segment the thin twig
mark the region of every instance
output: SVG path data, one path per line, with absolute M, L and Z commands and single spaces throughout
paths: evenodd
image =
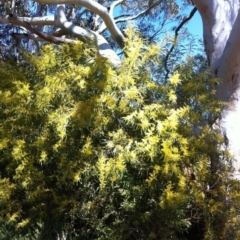
M 178 34 L 180 30 L 183 26 L 186 23 L 193 17 L 197 10 L 197 9 L 195 6 L 190 13 L 188 17 L 184 18 L 183 20 L 176 29 L 175 32 L 174 42 L 171 47 L 165 58 L 165 59 L 164 63 L 166 72 L 165 79 L 167 79 L 170 72 L 170 70 L 169 70 L 167 65 L 170 55 L 174 49 L 177 41 Z

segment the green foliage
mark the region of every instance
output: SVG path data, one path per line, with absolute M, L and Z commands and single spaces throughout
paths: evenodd
M 220 134 L 207 125 L 202 123 L 219 112 L 221 105 L 214 100 L 214 92 L 211 87 L 217 82 L 204 75 L 195 74 L 190 63 L 175 74 L 163 85 L 156 82 L 151 74 L 151 67 L 161 63 L 158 56 L 161 47 L 154 45 L 146 47 L 141 39 L 129 29 L 125 50 L 127 57 L 123 61 L 120 69 L 114 70 L 104 61 L 94 54 L 95 50 L 87 48 L 81 43 L 72 46 L 66 45 L 55 48 L 49 45 L 44 47 L 40 56 L 25 56 L 26 61 L 16 66 L 5 63 L 0 64 L 0 150 L 0 223 L 2 235 L 7 228 L 14 232 L 12 237 L 27 237 L 35 239 L 56 239 L 64 236 L 68 239 L 177 239 L 178 234 L 187 230 L 195 220 L 205 222 L 205 239 L 214 239 L 212 222 L 223 214 L 227 221 L 225 232 L 229 229 L 238 229 L 239 222 L 235 219 L 237 202 L 227 213 L 225 204 L 216 197 L 220 190 L 225 200 L 230 196 L 233 202 L 238 195 L 234 182 L 232 188 L 227 181 L 218 181 L 223 178 L 227 180 L 227 173 L 222 162 L 222 168 L 213 173 L 211 161 L 214 156 L 220 156 L 226 162 L 225 152 L 217 150 L 222 141 Z M 195 137 L 192 127 L 199 123 L 200 135 Z

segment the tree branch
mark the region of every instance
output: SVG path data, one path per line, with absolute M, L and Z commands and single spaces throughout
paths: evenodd
M 33 34 L 21 34 L 13 33 L 11 34 L 13 38 L 17 41 L 20 39 L 29 39 L 33 40 L 36 45 L 37 52 L 39 52 L 40 49 L 39 44 L 40 41 L 43 41 L 43 39 L 42 39 L 35 34 L 31 35 Z
M 124 18 L 120 19 L 122 18 L 118 19 L 115 19 L 115 23 L 125 22 L 128 21 L 136 19 L 141 16 L 145 14 L 146 13 L 148 9 L 146 10 L 145 10 L 138 14 L 134 16 Z M 99 30 L 98 29 L 98 33 L 100 33 L 104 32 L 107 28 L 105 24 L 103 23 Z
M 14 24 L 15 25 L 21 26 L 25 28 L 31 32 L 37 35 L 42 39 L 46 41 L 51 42 L 56 44 L 65 43 L 76 43 L 76 41 L 68 39 L 65 39 L 49 35 L 40 31 L 35 28 L 34 28 L 27 22 L 22 21 L 22 20 L 15 16 L 11 14 L 10 14 L 8 18 L 10 23 Z
M 71 6 L 71 7 L 68 11 L 66 17 L 69 21 L 69 19 L 73 20 L 75 17 L 75 10 L 73 6 Z
M 68 33 L 64 30 L 60 28 L 58 28 L 58 29 L 48 33 L 48 34 L 53 36 L 60 37 L 67 35 Z
M 165 58 L 164 63 L 165 68 L 166 72 L 165 79 L 167 79 L 170 72 L 170 70 L 168 68 L 167 64 L 170 56 L 175 47 L 177 40 L 178 34 L 180 30 L 184 25 L 186 23 L 193 17 L 197 10 L 197 9 L 195 6 L 190 13 L 188 17 L 184 18 L 177 28 L 176 27 L 174 39 L 174 44 L 172 44 L 172 46 L 168 52 Z
M 117 23 L 124 22 L 137 19 L 138 18 L 147 14 L 148 13 L 155 7 L 163 1 L 161 0 L 160 0 L 156 2 L 155 3 L 145 10 L 134 16 L 122 18 L 117 18 L 119 17 L 114 18 L 116 24 Z M 106 25 L 103 24 L 98 31 L 98 33 L 102 33 L 103 32 L 107 29 Z M 119 4 L 123 1 L 122 0 L 114 2 L 117 4 Z M 113 9 L 111 5 L 110 11 L 112 15 Z M 114 8 L 116 6 L 115 4 Z
M 65 9 L 64 5 L 58 5 L 57 8 L 57 13 L 56 22 L 59 27 L 68 34 L 73 36 L 73 35 L 79 39 L 83 42 L 93 41 L 94 39 L 94 35 L 93 35 L 92 31 L 85 29 L 79 26 L 75 26 L 72 22 L 68 21 L 65 14 Z
M 18 17 L 18 21 L 19 20 L 26 23 L 30 23 L 31 25 L 40 26 L 49 25 L 56 26 L 55 17 L 53 16 L 45 16 L 43 17 L 31 17 L 33 18 L 27 17 Z M 4 16 L 6 17 L 0 17 L 0 23 L 9 23 L 9 16 Z
M 13 38 L 17 40 L 22 39 L 30 39 L 36 41 L 43 41 L 45 40 L 41 38 L 35 34 L 28 34 L 26 33 L 22 34 L 16 33 L 12 33 L 11 35 Z
M 114 8 L 118 5 L 124 1 L 122 0 L 118 0 L 120 1 L 116 1 L 112 3 L 108 10 L 109 10 L 109 15 L 113 17 L 114 17 L 113 14 Z M 100 34 L 106 30 L 107 28 L 105 22 L 103 21 L 98 31 L 96 31 Z M 116 24 L 116 21 L 115 22 Z
M 76 5 L 85 7 L 91 11 L 97 14 L 102 18 L 106 25 L 113 38 L 119 45 L 122 49 L 124 46 L 124 36 L 120 30 L 115 23 L 113 18 L 108 12 L 107 8 L 96 2 L 91 0 L 34 0 L 37 2 L 44 4 L 74 4 Z
M 58 5 L 57 8 L 57 21 L 60 28 L 64 30 L 67 34 L 74 35 L 80 39 L 84 42 L 95 42 L 96 45 L 98 49 L 98 54 L 102 57 L 109 60 L 112 65 L 117 69 L 120 65 L 121 61 L 117 54 L 113 51 L 111 47 L 104 37 L 93 31 L 84 29 L 78 26 L 76 26 L 71 22 L 68 21 L 66 17 L 64 9 L 64 5 Z
M 14 0 L 12 0 L 11 5 L 11 12 L 14 13 L 15 11 L 15 7 L 16 1 Z
M 120 0 L 113 2 L 110 7 L 109 13 L 112 17 L 113 16 L 113 12 L 115 7 L 122 3 L 124 0 Z
M 116 23 L 121 22 L 132 20 L 134 20 L 144 15 L 148 14 L 151 10 L 162 2 L 162 0 L 160 0 L 156 2 L 155 3 L 145 10 L 134 16 L 129 17 L 121 19 L 118 19 L 115 21 Z
M 12 14 L 4 18 L 0 18 L 0 22 L 9 23 L 23 27 L 27 33 L 27 30 L 34 34 L 35 34 L 39 37 L 37 38 L 33 35 L 24 35 L 27 37 L 34 40 L 41 41 L 46 41 L 57 44 L 66 43 L 75 43 L 78 41 L 58 36 L 68 35 L 75 36 L 80 40 L 84 42 L 94 42 L 98 48 L 98 54 L 104 58 L 108 59 L 112 65 L 117 68 L 121 65 L 121 61 L 117 54 L 113 51 L 111 47 L 104 37 L 95 32 L 76 26 L 71 22 L 67 20 L 66 16 L 64 11 L 65 9 L 63 5 L 59 5 L 57 8 L 57 17 L 42 17 L 24 18 L 26 17 L 19 18 Z M 60 28 L 49 35 L 40 31 L 33 27 L 30 23 L 39 26 L 50 25 L 55 26 Z M 24 36 L 20 36 L 15 36 L 15 40 L 16 38 L 20 39 Z
M 164 26 L 166 20 L 164 21 L 163 21 L 159 29 L 156 31 L 155 32 L 152 36 L 148 38 L 149 43 L 150 42 L 159 34 L 160 34 L 160 33 Z

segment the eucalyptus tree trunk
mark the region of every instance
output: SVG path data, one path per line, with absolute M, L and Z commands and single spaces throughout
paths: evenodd
M 196 6 L 202 18 L 203 26 L 204 44 L 210 68 L 213 76 L 220 79 L 220 83 L 217 88 L 217 99 L 226 102 L 226 106 L 216 123 L 220 128 L 225 140 L 225 144 L 234 159 L 232 173 L 233 178 L 240 179 L 240 175 L 239 171 L 240 165 L 240 91 L 239 87 L 240 81 L 240 25 L 239 0 L 193 0 L 193 2 Z

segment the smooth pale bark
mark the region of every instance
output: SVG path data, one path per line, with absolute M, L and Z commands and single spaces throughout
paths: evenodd
M 18 19 L 22 21 L 30 24 L 36 26 L 43 26 L 47 25 L 56 26 L 55 19 L 55 17 L 53 16 L 46 16 L 42 17 L 18 17 Z M 9 23 L 9 16 L 1 17 L 0 15 L 0 23 Z
M 217 88 L 217 99 L 228 103 L 217 122 L 225 139 L 225 144 L 235 160 L 233 163 L 232 173 L 234 178 L 240 180 L 239 167 L 240 169 L 240 91 L 239 87 L 240 83 L 240 46 L 239 42 L 240 36 L 240 23 L 239 0 L 192 0 L 201 14 L 203 25 L 204 43 L 206 52 L 213 77 L 216 77 L 220 79 L 220 84 Z
M 59 27 L 68 34 L 72 35 L 84 42 L 95 42 L 98 48 L 98 54 L 102 57 L 109 60 L 112 65 L 116 68 L 120 67 L 121 61 L 118 56 L 113 50 L 109 44 L 104 37 L 97 33 L 93 31 L 85 29 L 81 27 L 74 25 L 72 22 L 68 21 L 64 11 L 65 10 L 64 5 L 58 5 L 57 10 L 57 20 L 56 18 L 57 26 Z
M 29 24 L 24 21 L 21 20 L 17 17 L 13 15 L 12 15 L 8 17 L 10 23 L 15 24 L 19 26 L 21 26 L 26 30 L 28 30 L 34 34 L 35 34 L 41 38 L 43 40 L 57 44 L 64 43 L 76 43 L 76 41 L 70 39 L 66 39 L 58 37 L 57 37 L 44 33 L 33 27 Z
M 117 26 L 112 16 L 108 11 L 107 8 L 96 2 L 92 0 L 34 0 L 37 2 L 44 4 L 72 4 L 80 6 L 85 7 L 91 11 L 95 13 L 100 16 L 103 20 L 108 29 L 112 36 L 114 40 L 118 43 L 120 47 L 124 47 L 124 36 L 120 30 Z
M 80 41 L 89 43 L 94 42 L 98 49 L 98 55 L 108 60 L 114 68 L 118 68 L 122 62 L 116 53 L 111 47 L 105 38 L 97 32 L 92 31 L 75 25 L 72 22 L 68 21 L 67 17 L 65 14 L 65 5 L 58 5 L 57 9 L 57 13 L 56 17 L 52 16 L 42 17 L 34 17 L 30 18 L 26 17 L 18 17 L 11 14 L 5 17 L 0 17 L 0 23 L 9 23 L 20 26 L 38 36 L 38 38 L 34 35 L 30 36 L 29 34 L 25 35 L 26 38 L 31 39 L 46 41 L 58 44 L 61 43 L 74 43 L 77 41 L 61 36 L 69 35 L 79 39 Z M 54 26 L 60 28 L 55 32 L 48 34 L 44 33 L 31 26 L 44 26 L 49 25 Z M 120 34 L 118 38 L 120 44 L 123 44 L 124 37 Z M 114 34 L 119 31 L 120 31 L 115 24 L 114 28 L 117 28 L 113 32 Z M 99 11 L 104 11 L 104 15 L 106 9 L 103 7 L 97 10 Z M 107 13 L 108 17 L 107 20 L 112 19 L 110 15 Z M 94 4 L 90 4 L 91 9 L 93 8 L 92 5 L 95 6 Z M 82 2 L 88 2 L 87 0 Z M 20 36 L 24 38 L 24 35 Z M 105 23 L 106 25 L 110 25 Z
M 135 16 L 114 20 L 113 16 L 113 12 L 116 6 L 125 1 L 123 0 L 113 1 L 108 9 L 96 1 L 90 0 L 34 0 L 37 2 L 44 4 L 60 4 L 58 7 L 56 16 L 33 17 L 29 18 L 25 17 L 11 16 L 0 17 L 0 23 L 11 23 L 15 25 L 21 26 L 35 34 L 32 35 L 28 34 L 25 38 L 31 39 L 48 41 L 54 43 L 74 43 L 73 39 L 67 39 L 65 35 L 73 36 L 84 42 L 90 42 L 94 41 L 98 49 L 98 54 L 103 57 L 109 60 L 112 65 L 117 69 L 121 63 L 121 60 L 104 37 L 101 35 L 107 28 L 112 37 L 123 50 L 125 37 L 116 24 L 118 22 L 122 22 L 135 19 L 145 14 L 162 2 L 162 0 L 157 1 L 140 13 Z M 74 25 L 71 18 L 72 14 L 75 11 L 73 6 L 69 14 L 65 15 L 64 8 L 64 4 L 69 4 L 81 6 L 86 8 L 94 13 L 96 18 L 94 31 Z M 45 26 L 46 24 L 60 28 L 55 32 L 46 34 L 33 27 L 32 26 Z M 98 20 L 99 16 L 102 20 L 101 26 L 98 29 Z M 17 39 L 24 37 L 24 35 L 17 35 Z

